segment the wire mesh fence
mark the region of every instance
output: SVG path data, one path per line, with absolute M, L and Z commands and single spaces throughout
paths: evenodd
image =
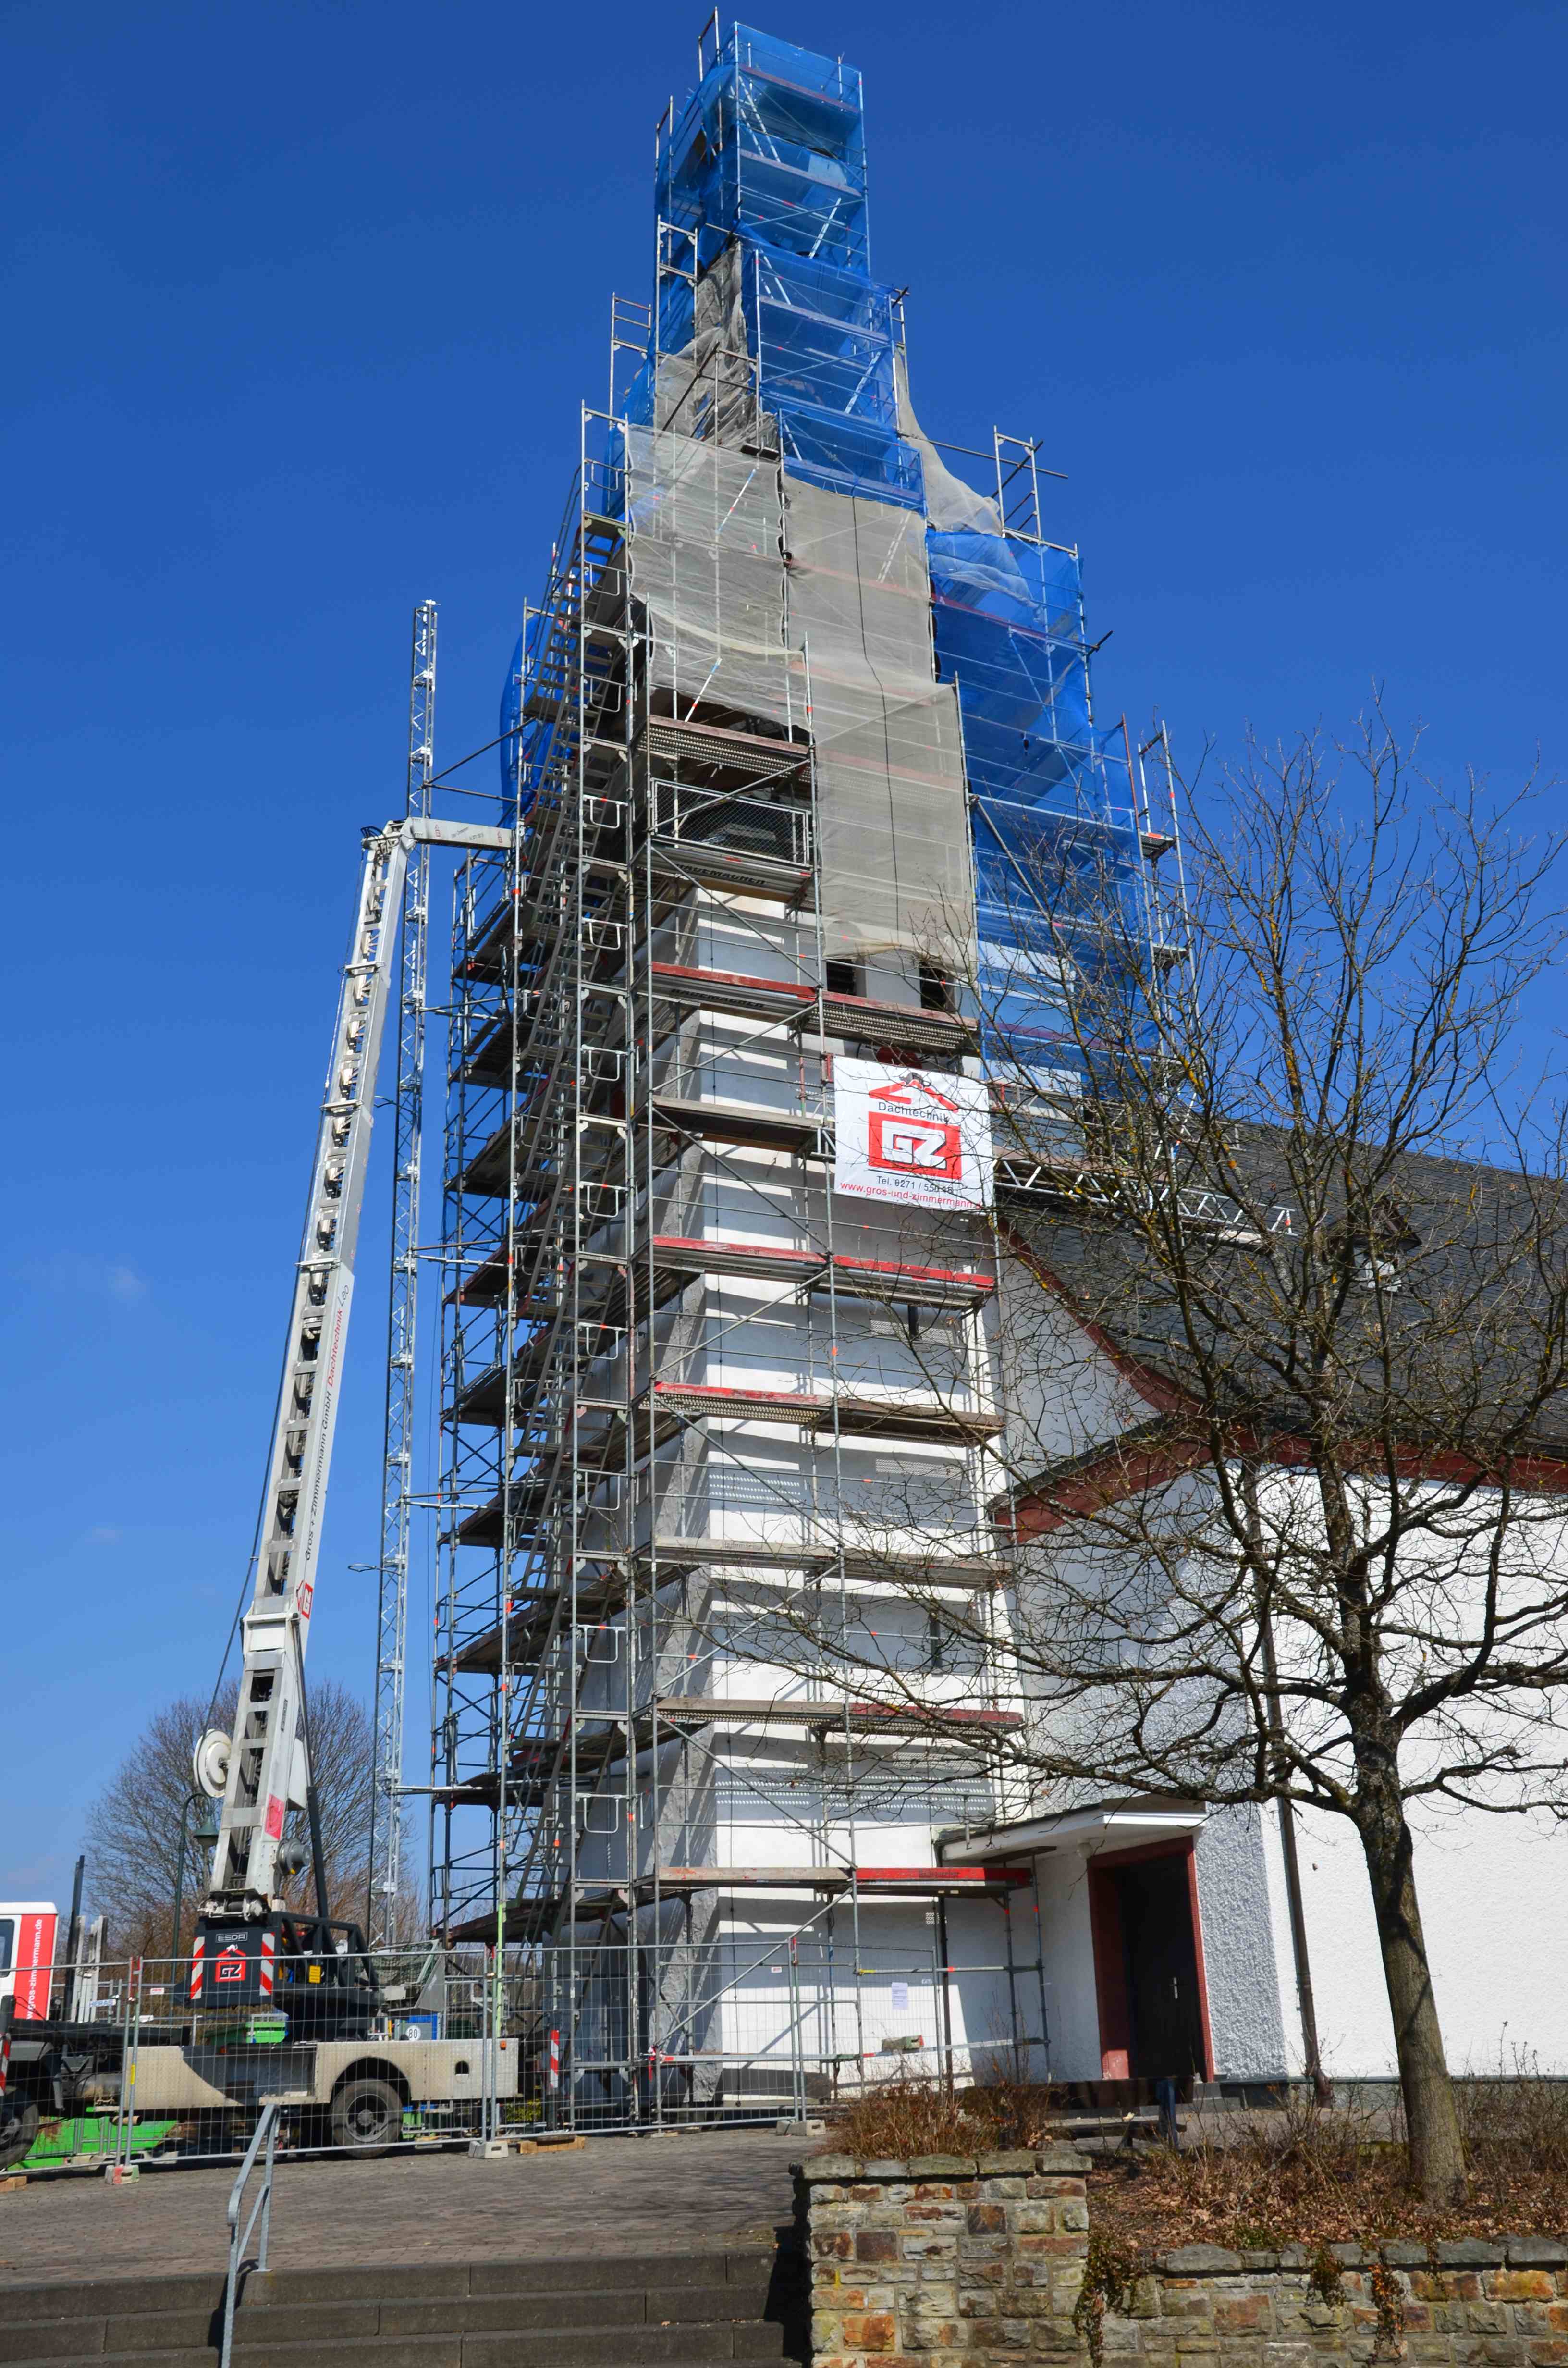
M 874 1949 L 827 1929 L 732 1930 L 704 1941 L 584 1937 L 543 1943 L 375 1953 L 356 1987 L 344 1987 L 342 1959 L 278 1954 L 266 1994 L 229 2005 L 210 1958 L 108 1962 L 85 1986 L 62 1964 L 53 1969 L 50 2014 L 16 2021 L 7 2091 L 0 2101 L 0 2169 L 111 2171 L 242 2154 L 267 2104 L 278 2105 L 280 2149 L 348 2154 L 691 2125 L 806 2123 L 892 2077 L 969 2085 L 1004 2066 L 1047 2073 L 1039 1969 L 997 1962 L 946 1964 L 935 1923 L 928 1945 Z

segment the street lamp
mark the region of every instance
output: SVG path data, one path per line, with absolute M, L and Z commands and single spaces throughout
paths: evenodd
M 204 1793 L 191 1793 L 185 1800 L 181 1812 L 175 1885 L 171 1960 L 176 1962 L 178 1958 L 187 1843 L 191 1839 L 209 1848 L 216 1843 L 219 1827 L 219 1803 Z M 189 1820 L 193 1807 L 198 1814 L 194 1834 L 190 1832 Z

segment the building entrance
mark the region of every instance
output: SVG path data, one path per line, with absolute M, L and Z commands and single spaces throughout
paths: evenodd
M 1122 1927 L 1131 2038 L 1131 2071 L 1134 2078 L 1203 2077 L 1204 2063 L 1202 2021 L 1186 1856 L 1150 1860 L 1115 1871 Z
M 1100 2026 L 1102 2078 L 1149 2081 L 1206 2077 L 1208 2049 L 1199 1947 L 1194 1921 L 1189 1850 L 1131 1853 L 1125 1859 L 1092 1863 L 1089 1873 Z

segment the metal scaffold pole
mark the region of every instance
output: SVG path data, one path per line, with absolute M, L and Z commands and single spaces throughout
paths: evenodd
M 415 1372 L 429 860 L 428 847 L 420 846 L 407 865 L 402 914 L 388 1345 L 383 1457 L 371 1835 L 368 1931 L 373 1947 L 395 1945 L 401 1876 L 402 1799 L 408 1579 L 414 1490 L 413 1452 L 415 1420 Z M 423 817 L 431 812 L 437 654 L 437 604 L 424 600 L 413 612 L 406 814 Z

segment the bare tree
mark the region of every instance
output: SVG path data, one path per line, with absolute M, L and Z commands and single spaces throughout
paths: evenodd
M 1563 1809 L 1568 1664 L 1568 1212 L 1561 1097 L 1520 1076 L 1520 1000 L 1564 947 L 1544 891 L 1562 842 L 1528 840 L 1520 805 L 1443 791 L 1418 776 L 1377 714 L 1347 748 L 1255 749 L 1192 816 L 1186 951 L 1148 928 L 1136 854 L 1048 823 L 1019 861 L 1009 951 L 946 949 L 983 1019 L 997 1104 L 999 1299 L 994 1340 L 1008 1427 L 996 1443 L 992 1515 L 1015 1550 L 1001 1638 L 1020 1720 L 991 1747 L 1056 1804 L 1092 1793 L 1179 1794 L 1213 1806 L 1280 1800 L 1346 1819 L 1362 1845 L 1392 2021 L 1415 2187 L 1436 2200 L 1461 2187 L 1465 2166 L 1413 1870 L 1412 1808 Z M 930 1679 L 816 1614 L 787 1620 L 795 1661 L 918 1719 L 951 1735 Z M 913 1581 L 890 1558 L 889 1581 L 917 1602 L 950 1656 L 997 1666 L 997 1606 L 946 1588 L 936 1559 Z
M 88 1813 L 85 1836 L 93 1899 L 106 1912 L 111 1949 L 162 1956 L 169 1949 L 182 1819 L 192 1793 L 191 1749 L 210 1722 L 207 1698 L 186 1695 L 155 1713 Z M 337 1918 L 362 1921 L 369 1858 L 374 1738 L 364 1703 L 335 1680 L 321 1680 L 310 1691 L 312 1777 L 317 1792 L 330 1910 Z M 179 1945 L 187 1948 L 208 1878 L 210 1851 L 191 1839 L 187 1845 Z M 221 1693 L 212 1713 L 215 1724 L 232 1729 L 237 1691 L 232 1682 Z M 308 1869 L 289 1886 L 288 1896 L 299 1904 L 314 1900 L 313 1876 Z M 303 1814 L 291 1812 L 292 1824 L 305 1839 Z M 192 1810 L 187 1831 L 198 1822 Z

